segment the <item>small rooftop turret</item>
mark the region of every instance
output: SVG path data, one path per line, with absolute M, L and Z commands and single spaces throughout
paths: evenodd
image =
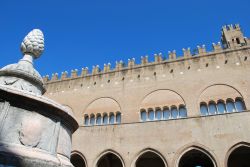
M 221 41 L 224 48 L 232 48 L 246 45 L 246 40 L 244 38 L 243 34 L 239 25 L 240 24 L 236 24 L 234 25 L 227 25 L 222 27 L 222 32 Z

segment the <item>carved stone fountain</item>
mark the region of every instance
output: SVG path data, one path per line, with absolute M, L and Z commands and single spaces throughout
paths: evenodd
M 67 108 L 43 96 L 45 89 L 42 78 L 38 72 L 33 68 L 33 60 L 39 57 L 42 53 L 44 49 L 44 40 L 43 33 L 37 29 L 33 29 L 24 39 L 21 45 L 21 49 L 24 56 L 18 63 L 5 66 L 0 71 L 0 166 L 27 166 L 29 167 L 72 166 L 70 162 L 71 142 L 72 133 L 78 128 L 78 124 L 71 111 Z

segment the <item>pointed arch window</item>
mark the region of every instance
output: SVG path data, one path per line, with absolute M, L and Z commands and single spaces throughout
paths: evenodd
M 94 125 L 95 123 L 95 116 L 93 115 L 91 115 L 90 120 L 90 125 Z
M 217 112 L 217 108 L 215 102 L 211 101 L 210 103 L 209 101 L 209 107 L 208 105 L 209 111 L 210 116 L 211 115 L 215 115 Z
M 148 113 L 148 117 L 150 121 L 153 121 L 155 118 L 154 111 L 151 109 L 149 109 Z
M 162 118 L 162 112 L 159 108 L 157 109 L 156 110 L 156 114 L 155 112 L 156 118 L 156 120 L 161 120 Z
M 108 124 L 108 115 L 105 113 L 103 117 L 103 124 L 106 125 Z
M 87 114 L 84 118 L 84 125 L 87 126 L 89 125 L 89 116 Z
M 171 113 L 172 119 L 177 119 L 179 117 L 177 107 L 176 106 L 172 106 L 171 109 Z
M 101 125 L 102 123 L 102 118 L 100 114 L 98 114 L 96 119 L 96 123 L 97 125 Z
M 109 123 L 112 124 L 116 123 L 115 122 L 115 117 L 113 113 L 110 113 Z
M 228 99 L 226 103 L 227 112 L 229 113 L 234 112 L 236 111 L 234 103 L 232 99 Z
M 245 106 L 245 105 L 242 99 L 238 98 L 236 98 L 235 103 L 236 110 L 239 112 L 244 111 L 246 109 Z
M 226 113 L 226 109 L 225 105 L 223 101 L 219 101 L 217 104 L 218 112 L 218 114 L 221 114 Z
M 120 124 L 121 122 L 121 113 L 119 112 L 117 112 L 116 117 L 116 123 Z
M 145 122 L 147 119 L 147 114 L 145 110 L 143 108 L 140 113 L 141 119 L 141 121 Z
M 179 117 L 182 118 L 186 118 L 187 116 L 187 112 L 186 107 L 181 105 L 179 108 Z
M 164 107 L 163 110 L 163 119 L 166 120 L 167 120 L 171 118 L 171 113 L 168 107 Z
M 207 103 L 201 103 L 200 107 L 200 111 L 202 116 L 207 116 L 208 114 L 208 108 L 206 104 Z

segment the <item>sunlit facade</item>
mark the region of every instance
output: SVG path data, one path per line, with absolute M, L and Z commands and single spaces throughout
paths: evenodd
M 129 59 L 127 65 L 123 62 L 117 62 L 115 68 L 111 69 L 109 64 L 104 66 L 104 70 L 100 70 L 99 66 L 94 66 L 91 73 L 84 67 L 79 75 L 75 69 L 69 77 L 65 72 L 60 79 L 56 73 L 50 78 L 44 77 L 47 87 L 47 96 L 72 109 L 80 126 L 72 138 L 73 148 L 72 146 L 71 162 L 77 167 L 198 167 L 238 167 L 250 166 L 250 134 L 246 132 L 250 127 L 250 76 L 250 40 L 244 37 L 239 25 L 231 25 L 222 27 L 221 44 L 212 44 L 213 51 L 207 51 L 205 46 L 197 46 L 197 53 L 192 53 L 190 49 L 183 49 L 183 56 L 177 56 L 175 51 L 169 52 L 168 59 L 163 59 L 161 54 L 154 54 L 155 62 L 149 62 L 147 56 L 141 58 L 141 64 L 135 64 L 135 59 Z

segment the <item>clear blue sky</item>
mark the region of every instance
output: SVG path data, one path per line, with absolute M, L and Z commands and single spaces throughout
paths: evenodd
M 1 57 L 0 68 L 7 64 L 18 62 L 21 56 L 19 46 L 24 36 L 31 30 L 35 28 L 39 28 L 44 32 L 45 38 L 45 52 L 35 63 L 36 67 L 42 75 L 49 74 L 56 72 L 60 73 L 65 70 L 80 69 L 86 66 L 92 69 L 92 65 L 99 65 L 103 68 L 103 64 L 109 62 L 114 66 L 116 60 L 124 60 L 126 63 L 128 58 L 136 58 L 136 62 L 139 62 L 141 56 L 148 55 L 153 59 L 153 54 L 161 52 L 166 56 L 168 50 L 176 50 L 179 55 L 183 53 L 180 49 L 190 47 L 193 49 L 199 44 L 204 44 L 211 49 L 211 43 L 220 41 L 220 30 L 222 25 L 234 23 L 239 23 L 244 31 L 245 36 L 250 37 L 250 16 L 249 12 L 250 0 L 242 0 L 238 1 L 232 0 L 176 0 L 172 1 L 164 0 L 127 0 L 123 1 L 115 0 L 11 0 L 0 0 L 0 35 L 1 39 L 0 46 L 0 55 Z

